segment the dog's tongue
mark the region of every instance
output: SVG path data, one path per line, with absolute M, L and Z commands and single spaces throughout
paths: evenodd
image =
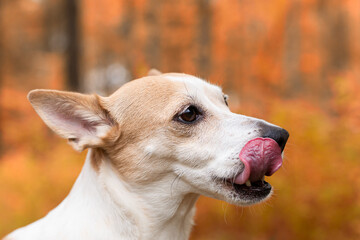
M 248 180 L 252 181 L 256 181 L 260 180 L 265 175 L 270 176 L 274 173 L 281 167 L 282 163 L 281 150 L 277 142 L 272 139 L 268 138 L 256 138 L 251 140 L 245 145 L 241 151 L 239 156 L 245 167 L 242 173 L 237 176 L 234 183 L 239 184 L 244 184 Z

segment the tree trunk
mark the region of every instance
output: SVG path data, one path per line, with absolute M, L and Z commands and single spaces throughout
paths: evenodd
M 349 27 L 345 12 L 341 5 L 333 1 L 322 1 L 319 6 L 319 14 L 321 18 L 325 23 L 322 30 L 322 40 L 323 46 L 322 53 L 324 61 L 324 65 L 320 71 L 321 76 L 319 80 L 320 86 L 327 86 L 332 83 L 329 82 L 349 67 L 350 57 L 351 59 L 349 40 L 349 33 L 348 31 Z M 329 87 L 319 88 L 318 93 L 325 104 L 330 99 L 332 94 Z
M 4 61 L 3 63 L 4 55 L 3 57 L 4 53 L 3 52 L 5 48 L 4 49 L 3 42 L 3 37 L 0 37 L 0 91 L 2 90 L 3 82 L 4 71 L 3 67 Z M 0 104 L 0 156 L 1 156 L 4 150 L 3 141 L 3 111 L 1 103 Z M 2 8 L 4 4 L 3 5 L 3 1 L 0 1 L 0 31 L 3 35 L 4 34 L 3 21 L 3 12 L 2 14 L 3 9 Z M 1 99 L 1 95 L 0 97 Z
M 79 56 L 79 34 L 80 36 L 79 29 L 79 0 L 66 0 L 65 5 L 65 16 L 67 21 L 66 23 L 67 33 L 67 37 L 66 62 L 66 67 L 67 79 L 66 83 L 68 88 L 71 90 L 78 90 L 80 86 L 79 61 L 80 57 Z
M 303 88 L 300 69 L 299 69 L 301 38 L 301 32 L 299 20 L 300 18 L 300 10 L 299 3 L 296 2 L 291 4 L 290 8 L 287 14 L 285 29 L 284 40 L 284 45 L 283 68 L 285 73 L 286 87 L 284 93 L 285 97 L 293 97 L 301 92 Z
M 148 34 L 147 40 L 145 48 L 145 55 L 147 63 L 149 64 L 151 68 L 159 68 L 160 66 L 160 34 L 159 15 L 159 5 L 161 5 L 162 1 L 156 0 L 150 0 L 147 5 L 146 18 L 146 22 L 147 26 Z
M 134 63 L 134 56 L 133 51 L 130 50 L 134 47 L 134 32 L 135 16 L 136 10 L 133 1 L 125 1 L 125 4 L 124 9 L 125 9 L 123 18 L 120 25 L 119 32 L 120 37 L 123 41 L 124 47 L 126 50 L 124 54 L 124 62 L 125 68 L 129 70 L 130 74 L 130 78 L 131 80 L 134 75 L 134 71 L 133 67 Z
M 198 47 L 199 51 L 198 54 L 197 69 L 200 76 L 206 79 L 210 73 L 211 69 L 211 61 L 210 63 L 211 57 L 211 23 L 212 13 L 210 3 L 210 1 L 206 0 L 198 0 L 198 12 L 199 16 L 198 29 Z

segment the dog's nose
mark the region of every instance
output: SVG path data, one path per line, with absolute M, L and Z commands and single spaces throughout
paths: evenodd
M 263 138 L 270 138 L 276 141 L 280 147 L 281 149 L 281 151 L 283 151 L 287 141 L 289 137 L 289 132 L 284 129 L 279 127 L 267 126 L 263 128 Z

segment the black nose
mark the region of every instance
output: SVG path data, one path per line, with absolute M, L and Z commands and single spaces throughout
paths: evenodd
M 263 132 L 262 137 L 265 138 L 270 138 L 276 141 L 280 147 L 281 149 L 281 151 L 283 151 L 287 141 L 289 137 L 289 133 L 285 129 L 277 127 L 269 126 L 267 126 L 262 128 Z

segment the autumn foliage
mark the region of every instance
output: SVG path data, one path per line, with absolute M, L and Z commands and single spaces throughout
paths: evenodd
M 77 153 L 61 139 L 56 136 L 43 124 L 26 99 L 27 91 L 36 88 L 68 89 L 77 86 L 79 91 L 109 94 L 126 81 L 145 75 L 149 68 L 155 67 L 164 72 L 184 72 L 200 76 L 223 86 L 224 91 L 230 95 L 229 103 L 232 110 L 238 113 L 261 118 L 285 128 L 291 133 L 285 152 L 284 166 L 269 181 L 275 188 L 275 195 L 266 204 L 245 208 L 235 207 L 224 202 L 203 197 L 199 200 L 192 239 L 360 239 L 360 1 L 352 0 L 241 1 L 229 0 L 218 1 L 196 0 L 192 1 L 178 0 L 159 1 L 153 0 L 90 0 L 76 1 L 76 13 L 69 11 L 68 0 L 0 0 L 0 7 L 0 202 L 0 237 L 14 229 L 29 223 L 43 216 L 66 196 L 81 169 L 86 153 Z M 69 24 L 67 14 L 75 14 L 76 25 Z M 76 38 L 69 36 L 73 27 L 78 33 Z M 69 61 L 77 66 L 75 75 Z M 78 85 L 70 85 L 71 81 L 77 81 Z

